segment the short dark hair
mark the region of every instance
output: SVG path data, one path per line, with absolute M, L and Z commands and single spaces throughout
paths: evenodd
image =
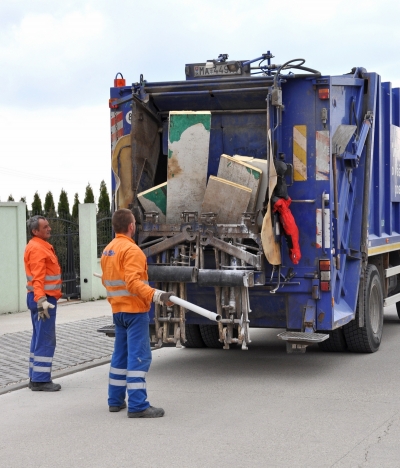
M 128 209 L 119 209 L 114 212 L 112 219 L 112 225 L 115 233 L 125 233 L 128 231 L 128 227 L 132 222 L 135 223 L 135 219 L 132 212 Z
M 46 221 L 46 219 L 44 216 L 38 215 L 34 215 L 36 216 L 33 216 L 27 220 L 27 226 L 29 231 L 32 236 L 34 236 L 33 231 L 34 230 L 38 230 L 39 228 L 39 220 L 42 219 Z

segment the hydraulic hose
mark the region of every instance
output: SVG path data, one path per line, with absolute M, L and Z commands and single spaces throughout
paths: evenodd
M 298 69 L 304 71 L 310 72 L 312 75 L 304 75 L 306 76 L 310 76 L 314 75 L 317 76 L 321 76 L 321 73 L 319 71 L 306 67 L 303 66 L 304 62 L 305 64 L 305 59 L 301 58 L 295 58 L 297 59 L 292 59 L 288 61 L 282 65 L 278 68 L 275 75 L 274 76 L 274 85 L 273 85 L 276 89 L 277 85 L 277 81 L 280 74 L 282 70 L 289 69 Z M 297 65 L 287 66 L 293 63 L 294 62 L 301 62 Z M 299 75 L 294 75 L 293 78 L 297 78 L 302 77 Z

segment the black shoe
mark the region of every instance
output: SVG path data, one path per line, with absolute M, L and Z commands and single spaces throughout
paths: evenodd
M 34 382 L 30 381 L 31 387 L 30 387 L 32 391 L 36 391 L 53 392 L 58 391 L 62 388 L 60 384 L 56 384 L 51 381 L 47 382 Z
M 154 418 L 163 417 L 165 413 L 163 409 L 161 408 L 156 408 L 151 406 L 146 409 L 146 410 L 139 412 L 129 412 L 127 413 L 129 418 Z
M 125 401 L 121 404 L 123 405 L 117 406 L 109 406 L 109 412 L 119 412 L 121 410 L 126 408 L 126 403 Z
M 28 384 L 28 388 L 31 389 L 32 389 L 32 380 L 30 379 Z

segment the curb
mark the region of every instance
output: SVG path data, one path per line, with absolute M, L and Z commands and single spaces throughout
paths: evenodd
M 86 370 L 106 364 L 111 363 L 111 355 L 92 361 L 68 368 L 63 369 L 56 371 L 52 373 L 52 380 L 59 378 L 76 373 L 81 371 Z M 27 387 L 28 387 L 28 380 L 24 380 L 24 381 L 9 385 L 0 389 L 0 395 L 1 395 Z

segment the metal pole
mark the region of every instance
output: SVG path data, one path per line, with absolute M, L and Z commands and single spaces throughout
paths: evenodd
M 172 295 L 172 296 L 169 297 L 169 301 L 181 306 L 207 318 L 213 321 L 219 322 L 221 319 L 221 315 L 207 310 L 201 307 L 184 300 L 178 297 Z
M 169 301 L 173 302 L 173 303 L 183 307 L 205 317 L 213 321 L 219 322 L 222 318 L 221 315 L 207 310 L 201 307 L 191 303 L 176 296 L 173 295 L 169 297 Z M 93 276 L 100 277 L 101 279 L 101 275 L 97 273 L 93 273 Z

